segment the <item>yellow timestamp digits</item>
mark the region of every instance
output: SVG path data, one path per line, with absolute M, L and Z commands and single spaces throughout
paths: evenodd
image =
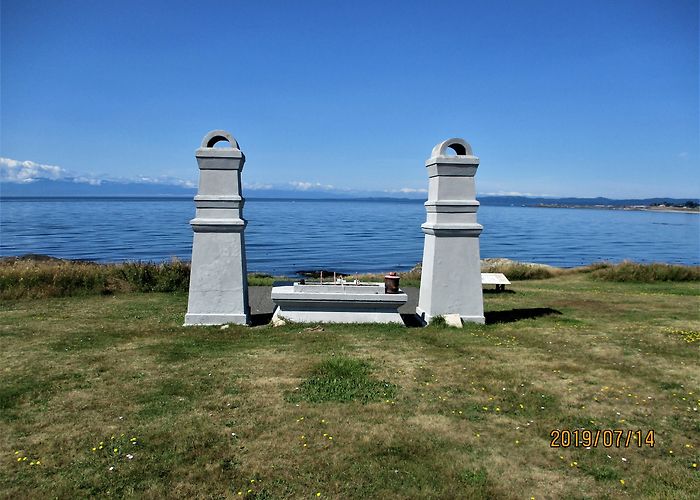
M 640 448 L 647 446 L 653 448 L 655 441 L 655 430 L 650 430 L 645 433 L 640 429 L 634 430 L 612 429 L 599 429 L 595 430 L 581 429 L 555 429 L 550 432 L 550 447 L 555 448 L 583 447 L 585 448 L 602 446 L 608 448 L 627 448 L 636 446 Z

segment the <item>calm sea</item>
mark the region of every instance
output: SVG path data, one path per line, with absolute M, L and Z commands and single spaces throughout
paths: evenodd
M 422 259 L 423 235 L 419 226 L 425 221 L 425 211 L 421 201 L 270 200 L 252 199 L 245 202 L 244 216 L 249 222 L 246 232 L 248 271 L 285 275 L 308 269 L 328 269 L 343 272 L 377 272 L 408 270 Z M 477 216 L 485 228 L 480 239 L 482 258 L 497 257 L 569 267 L 600 261 L 620 261 L 626 259 L 643 262 L 661 262 L 700 265 L 700 216 L 694 214 L 584 209 L 557 209 L 522 207 L 481 206 Z M 64 258 L 112 262 L 129 260 L 162 261 L 176 257 L 188 261 L 191 255 L 192 233 L 188 222 L 194 215 L 193 201 L 189 199 L 3 199 L 0 203 L 0 255 L 7 256 L 35 253 Z

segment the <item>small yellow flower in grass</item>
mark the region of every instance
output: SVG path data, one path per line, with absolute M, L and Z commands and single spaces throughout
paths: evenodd
M 328 439 L 330 440 L 333 440 L 333 437 L 331 436 L 330 435 Z
M 15 451 L 15 455 L 18 455 L 20 452 L 19 451 Z
M 22 457 L 18 457 L 17 460 L 18 462 L 22 461 Z
M 238 491 L 237 494 L 238 495 L 242 495 L 242 491 Z
M 316 494 L 317 497 L 320 497 L 321 495 L 320 491 L 319 493 L 318 491 Z
M 38 459 L 36 462 L 36 465 L 41 465 L 41 463 Z
M 36 462 L 32 461 L 30 463 L 31 466 L 35 465 L 35 463 Z
M 519 440 L 515 440 L 515 443 L 518 444 L 520 443 Z
M 673 450 L 669 450 L 669 454 L 673 454 Z
M 247 493 L 251 493 L 252 491 L 252 489 L 248 489 L 247 492 Z
M 115 454 L 118 453 L 118 448 L 114 448 L 113 451 Z
M 23 461 L 27 461 L 27 457 L 23 457 L 22 460 Z
M 696 463 L 692 463 L 692 467 L 695 468 L 699 467 L 698 466 L 698 464 Z
M 250 481 L 251 483 L 255 483 L 255 479 L 251 479 Z
M 92 452 L 94 452 L 98 449 L 95 447 L 94 447 L 92 448 Z
M 621 486 L 622 485 L 624 486 L 625 485 L 625 481 L 624 479 L 620 479 Z

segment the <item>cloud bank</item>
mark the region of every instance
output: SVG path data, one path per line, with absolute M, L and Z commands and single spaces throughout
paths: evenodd
M 25 183 L 32 182 L 39 179 L 60 180 L 64 179 L 69 176 L 69 173 L 61 167 L 53 165 L 40 164 L 28 160 L 22 161 L 0 157 L 0 181 L 7 182 Z
M 121 184 L 176 186 L 191 189 L 198 187 L 195 181 L 182 179 L 170 176 L 140 176 L 133 178 L 125 178 L 76 173 L 57 165 L 42 164 L 28 160 L 21 161 L 9 158 L 0 158 L 0 183 L 30 184 L 37 181 L 56 181 L 95 186 Z M 251 182 L 243 182 L 243 187 L 249 191 L 268 192 L 273 191 L 306 193 L 310 196 L 314 193 L 322 193 L 326 195 L 355 196 L 383 196 L 422 197 L 427 193 L 427 189 L 420 189 L 407 187 L 393 189 L 370 191 L 345 187 L 337 187 L 331 184 L 304 180 L 293 180 L 293 181 L 273 183 Z
M 296 181 L 290 181 L 287 185 L 293 189 L 301 191 L 316 190 L 333 190 L 336 188 L 332 185 L 326 184 L 322 184 L 318 182 L 312 183 L 314 182 Z
M 134 178 L 123 178 L 101 177 L 90 175 L 76 174 L 60 166 L 37 163 L 29 160 L 22 161 L 9 158 L 0 157 L 0 182 L 17 183 L 29 183 L 41 180 L 63 181 L 98 186 L 105 182 L 124 184 L 134 183 L 141 184 L 171 185 L 192 188 L 196 187 L 195 182 L 168 176 L 141 176 Z

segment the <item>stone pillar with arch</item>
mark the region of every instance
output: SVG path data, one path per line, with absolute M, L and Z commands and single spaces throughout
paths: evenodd
M 216 325 L 228 323 L 248 324 L 250 316 L 248 298 L 247 270 L 244 233 L 247 222 L 242 218 L 243 199 L 241 195 L 241 172 L 246 159 L 231 133 L 221 130 L 213 130 L 206 135 L 195 155 L 200 169 L 199 191 L 195 197 L 196 216 L 189 222 L 194 232 L 188 304 L 185 325 Z M 219 142 L 227 142 L 226 147 L 214 147 Z
M 476 214 L 479 204 L 476 198 L 474 177 L 480 160 L 473 155 L 471 146 L 463 139 L 453 138 L 436 145 L 426 163 L 429 179 L 428 199 L 426 203 L 427 220 L 421 227 L 425 235 L 421 283 L 417 313 L 426 324 L 435 317 L 458 313 L 462 321 L 484 323 L 483 298 L 480 269 L 479 236 L 483 228 L 477 221 Z

